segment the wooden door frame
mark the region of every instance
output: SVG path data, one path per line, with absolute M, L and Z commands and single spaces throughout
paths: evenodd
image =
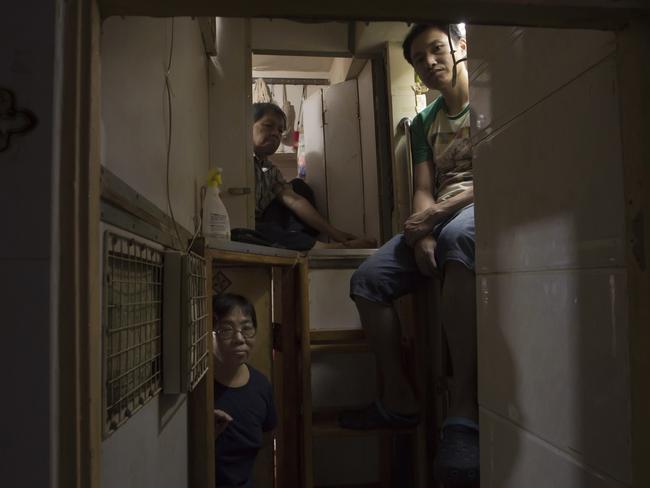
M 208 269 L 208 291 L 212 291 L 212 277 L 214 265 L 218 263 L 259 266 L 269 268 L 272 277 L 283 279 L 290 284 L 289 289 L 283 288 L 280 298 L 283 316 L 289 319 L 281 326 L 279 342 L 283 350 L 298 354 L 289 360 L 285 356 L 280 365 L 282 369 L 281 373 L 284 381 L 284 401 L 304 398 L 305 382 L 310 381 L 309 376 L 304 377 L 305 366 L 302 362 L 305 341 L 308 342 L 303 333 L 307 290 L 307 276 L 303 269 L 306 265 L 305 260 L 296 252 L 294 257 L 289 257 L 206 249 L 205 256 Z M 213 488 L 215 481 L 214 462 L 213 365 L 210 359 L 208 372 L 190 395 L 189 413 L 190 421 L 190 487 Z M 282 430 L 287 434 L 285 445 L 278 460 L 278 473 L 287 479 L 295 481 L 307 471 L 308 461 L 303 456 L 305 444 L 310 441 L 301 436 L 301 432 L 307 432 L 300 423 L 306 421 L 300 411 L 309 411 L 298 404 L 277 413 Z M 303 483 L 295 486 L 308 486 Z
M 53 168 L 53 198 L 57 199 L 58 220 L 51 223 L 59 242 L 53 249 L 60 249 L 60 255 L 51 257 L 58 262 L 56 308 L 58 326 L 54 355 L 57 381 L 56 432 L 54 450 L 57 454 L 51 486 L 86 488 L 100 486 L 101 433 L 102 429 L 101 342 L 99 254 L 100 250 L 100 86 L 99 45 L 101 21 L 97 2 L 56 2 L 62 21 L 61 32 L 57 33 L 61 49 L 61 57 L 55 71 L 54 97 L 60 107 L 60 118 L 53 133 L 56 152 L 52 157 L 59 162 Z
M 53 224 L 59 228 L 58 319 L 60 326 L 55 357 L 59 358 L 57 450 L 60 454 L 54 468 L 59 486 L 98 488 L 100 479 L 101 419 L 100 283 L 96 266 L 99 261 L 99 229 L 100 119 L 101 79 L 99 46 L 101 19 L 110 15 L 264 17 L 349 20 L 353 19 L 417 21 L 431 19 L 431 5 L 421 0 L 404 0 L 398 4 L 389 0 L 378 0 L 369 16 L 365 5 L 344 1 L 315 4 L 293 0 L 272 5 L 262 0 L 246 2 L 216 2 L 208 0 L 90 0 L 60 4 L 63 18 L 62 80 L 54 83 L 55 96 L 60 100 L 63 112 L 56 137 L 59 164 L 54 193 L 60 208 L 58 221 Z M 530 3 L 507 0 L 494 4 L 454 0 L 438 0 L 435 11 L 436 17 L 444 21 L 464 21 L 481 24 L 620 30 L 618 41 L 627 51 L 619 63 L 619 84 L 626 90 L 621 95 L 621 110 L 626 207 L 628 289 L 630 297 L 630 320 L 633 457 L 635 486 L 650 486 L 650 473 L 644 469 L 644 461 L 650 451 L 650 420 L 644 415 L 650 407 L 645 381 L 650 375 L 650 362 L 647 358 L 650 347 L 649 309 L 650 279 L 647 265 L 639 260 L 639 253 L 650 258 L 650 238 L 644 237 L 644 229 L 650 229 L 649 165 L 650 139 L 633 136 L 649 132 L 650 102 L 648 67 L 639 64 L 650 55 L 647 39 L 649 10 L 641 0 L 629 0 L 626 7 L 615 7 L 603 1 L 596 7 L 577 7 L 568 0 L 563 5 L 543 6 L 541 0 Z

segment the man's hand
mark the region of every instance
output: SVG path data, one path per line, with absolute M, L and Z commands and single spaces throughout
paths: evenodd
M 433 205 L 419 212 L 412 214 L 406 221 L 404 225 L 404 234 L 406 241 L 410 246 L 414 246 L 415 243 L 432 232 L 435 225 L 444 219 L 444 214 L 438 205 L 433 204 Z
M 346 232 L 341 230 L 335 229 L 332 234 L 331 237 L 337 242 L 344 243 L 347 241 L 351 241 L 357 239 L 357 236 Z
M 215 435 L 215 439 L 226 429 L 229 424 L 233 419 L 229 414 L 219 409 L 214 409 L 214 421 L 215 425 L 214 427 Z
M 413 247 L 414 249 L 414 253 L 417 266 L 421 273 L 426 276 L 432 277 L 438 274 L 437 263 L 436 263 L 434 254 L 436 243 L 432 236 L 426 236 L 416 242 Z

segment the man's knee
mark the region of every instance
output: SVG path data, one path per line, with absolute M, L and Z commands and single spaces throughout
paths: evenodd
M 352 297 L 357 296 L 364 296 L 363 292 L 367 287 L 369 283 L 376 283 L 380 274 L 377 268 L 368 264 L 367 262 L 362 263 L 360 267 L 355 270 L 350 280 L 350 293 Z

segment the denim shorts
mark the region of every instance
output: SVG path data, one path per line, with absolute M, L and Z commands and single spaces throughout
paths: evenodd
M 416 263 L 413 249 L 406 242 L 402 232 L 387 242 L 363 263 L 352 276 L 350 284 L 350 296 L 359 296 L 372 302 L 390 304 L 396 299 L 414 290 L 428 278 L 421 274 Z M 444 274 L 445 264 L 449 261 L 458 261 L 473 271 L 475 264 L 475 243 L 474 204 L 470 204 L 435 227 L 432 234 L 436 241 L 435 258 L 439 270 Z

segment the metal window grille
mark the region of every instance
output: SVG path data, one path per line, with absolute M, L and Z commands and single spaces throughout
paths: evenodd
M 189 376 L 188 380 L 191 391 L 207 371 L 210 346 L 210 335 L 211 327 L 209 321 L 206 264 L 204 259 L 191 253 L 187 258 L 186 279 L 187 293 L 183 295 L 189 301 L 187 311 L 188 315 L 188 330 L 189 338 L 188 343 L 189 351 L 188 357 L 189 363 L 188 368 Z
M 161 334 L 163 259 L 161 252 L 141 242 L 109 232 L 104 233 L 104 261 L 103 276 L 104 282 L 103 309 L 104 407 L 105 416 L 104 434 L 108 435 L 125 422 L 138 410 L 161 390 Z

